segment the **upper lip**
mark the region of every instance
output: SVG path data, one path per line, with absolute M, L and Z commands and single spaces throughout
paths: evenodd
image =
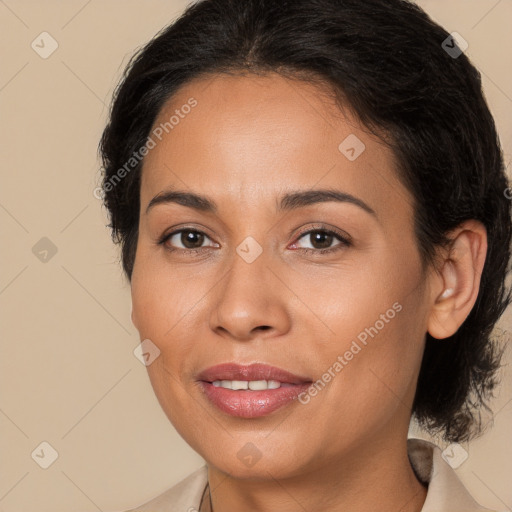
M 244 380 L 248 381 L 265 380 L 274 380 L 282 383 L 299 384 L 309 383 L 313 381 L 306 377 L 296 375 L 283 369 L 265 364 L 255 363 L 248 365 L 242 365 L 235 363 L 225 363 L 207 368 L 200 373 L 197 378 L 201 381 L 211 382 L 223 380 Z

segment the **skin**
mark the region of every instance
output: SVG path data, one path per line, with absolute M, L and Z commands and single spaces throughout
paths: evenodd
M 408 460 L 406 441 L 413 399 L 427 331 L 439 339 L 452 335 L 463 322 L 476 300 L 486 249 L 485 227 L 471 220 L 453 232 L 453 252 L 440 251 L 438 268 L 423 269 L 413 229 L 413 198 L 397 178 L 394 154 L 346 111 L 342 115 L 325 88 L 271 73 L 266 75 L 207 75 L 186 84 L 166 103 L 154 125 L 164 122 L 192 96 L 198 104 L 146 156 L 142 175 L 139 237 L 131 284 L 133 307 L 132 320 L 142 339 L 149 338 L 162 352 L 148 368 L 150 380 L 163 410 L 182 437 L 205 459 L 215 512 L 333 510 L 420 511 L 427 492 L 415 477 Z M 203 396 L 196 375 L 207 367 L 225 362 L 272 364 L 316 381 L 343 355 L 360 333 L 377 322 L 396 302 L 403 307 L 353 359 L 305 406 L 297 401 L 263 418 L 247 419 L 226 416 Z M 287 211 L 277 211 L 278 199 L 287 192 L 336 188 L 360 199 L 375 211 L 375 216 L 350 202 L 322 202 Z M 151 199 L 170 187 L 206 196 L 217 204 L 217 212 L 206 212 L 173 202 L 157 205 L 145 212 Z M 206 236 L 195 241 L 196 253 L 177 235 L 166 242 L 173 252 L 157 242 L 163 234 L 186 228 L 203 232 Z M 365 150 L 352 162 L 337 147 L 351 133 L 365 143 Z M 337 237 L 320 243 L 304 232 L 320 227 L 351 236 L 351 246 L 341 245 Z M 262 246 L 261 256 L 249 264 L 235 250 L 250 235 Z M 248 443 L 255 445 L 261 459 L 249 468 L 236 455 Z M 323 255 L 317 252 L 324 247 L 339 249 Z M 441 295 L 447 287 L 453 291 L 445 297 Z

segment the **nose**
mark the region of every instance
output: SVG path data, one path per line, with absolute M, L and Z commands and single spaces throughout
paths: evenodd
M 263 252 L 253 263 L 248 263 L 236 254 L 230 270 L 219 285 L 213 301 L 210 322 L 210 328 L 219 335 L 239 341 L 249 341 L 256 338 L 270 338 L 287 332 L 291 328 L 290 315 L 286 304 L 290 302 L 289 292 L 269 268 L 269 263 Z

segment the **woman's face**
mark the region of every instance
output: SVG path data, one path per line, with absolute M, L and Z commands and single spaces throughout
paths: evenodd
M 155 129 L 175 116 L 165 129 L 156 130 L 155 144 L 145 158 L 141 184 L 141 204 L 138 243 L 132 279 L 133 321 L 142 339 L 150 339 L 161 353 L 148 367 L 150 379 L 161 406 L 179 433 L 208 463 L 232 475 L 283 478 L 358 456 L 367 441 L 387 441 L 383 446 L 404 443 L 423 350 L 429 307 L 430 285 L 422 270 L 413 230 L 412 195 L 399 183 L 392 151 L 366 132 L 353 117 L 344 117 L 326 95 L 313 85 L 273 75 L 209 76 L 190 82 L 171 98 L 154 124 Z M 226 362 L 244 366 L 259 363 L 277 367 L 300 377 L 302 382 L 316 382 L 315 390 L 297 384 L 264 391 L 219 389 L 201 374 L 207 369 Z M 155 196 L 172 190 L 200 196 L 209 202 L 178 199 L 148 205 Z M 336 192 L 338 197 L 313 193 L 320 190 Z M 174 232 L 162 245 L 157 241 Z M 236 378 L 223 380 L 266 380 Z

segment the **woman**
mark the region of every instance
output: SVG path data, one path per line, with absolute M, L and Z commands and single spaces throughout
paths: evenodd
M 150 380 L 164 412 L 185 441 L 205 459 L 206 465 L 175 487 L 135 511 L 300 511 L 424 511 L 483 510 L 463 487 L 439 448 L 422 440 L 406 440 L 411 417 L 431 433 L 453 443 L 465 441 L 482 431 L 480 411 L 492 393 L 501 352 L 490 333 L 511 299 L 504 283 L 510 254 L 511 218 L 503 160 L 493 121 L 481 91 L 480 77 L 455 40 L 415 5 L 401 0 L 203 0 L 193 5 L 137 54 L 119 85 L 101 144 L 104 167 L 103 191 L 114 239 L 122 245 L 122 263 L 132 289 L 132 320 L 140 334 Z

